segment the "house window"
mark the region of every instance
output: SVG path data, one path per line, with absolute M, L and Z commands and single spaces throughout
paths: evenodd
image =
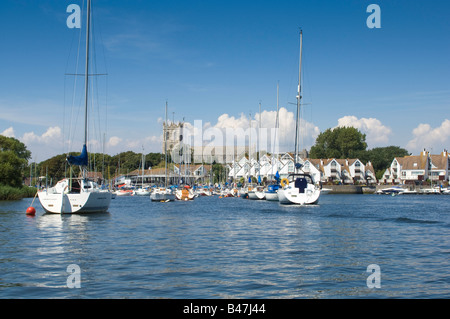
M 294 164 L 291 160 L 288 165 L 288 168 L 289 172 L 293 172 L 294 170 Z

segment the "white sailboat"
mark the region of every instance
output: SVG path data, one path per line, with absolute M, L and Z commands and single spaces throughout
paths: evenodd
M 302 171 L 302 165 L 298 162 L 299 158 L 298 153 L 298 139 L 300 110 L 301 90 L 301 74 L 302 52 L 302 32 L 300 29 L 300 50 L 299 73 L 297 104 L 297 110 L 295 144 L 295 173 L 289 175 L 288 179 L 283 182 L 283 188 L 278 190 L 279 203 L 286 204 L 309 205 L 318 203 L 321 191 L 319 187 L 314 182 L 312 176 L 308 173 Z
M 278 195 L 278 189 L 280 188 L 279 181 L 278 164 L 275 158 L 275 151 L 276 151 L 275 147 L 273 147 L 272 154 L 272 158 L 271 162 L 272 166 L 272 176 L 275 176 L 275 181 L 268 185 L 267 189 L 265 191 L 265 199 L 268 201 L 277 201 L 279 200 Z M 278 131 L 279 125 L 279 86 L 277 83 L 277 109 L 275 125 L 275 137 L 274 140 L 276 141 L 277 136 L 276 135 Z M 274 167 L 276 163 L 277 169 L 276 174 L 274 174 Z
M 165 149 L 165 186 L 163 187 L 158 187 L 154 189 L 153 190 L 150 195 L 150 199 L 153 201 L 166 202 L 175 200 L 175 195 L 172 189 L 168 187 L 168 179 L 167 164 L 168 166 L 167 160 L 168 162 L 167 153 L 167 142 L 164 143 Z M 165 124 L 163 132 L 164 136 L 165 140 L 167 138 L 165 129 L 167 126 L 167 103 L 166 101 L 165 112 Z
M 150 195 L 150 191 L 146 188 L 144 188 L 144 179 L 145 161 L 145 156 L 143 151 L 142 156 L 142 166 L 141 183 L 141 187 L 135 190 L 134 193 L 135 195 L 140 196 L 146 196 Z
M 99 184 L 87 179 L 87 167 L 88 163 L 87 140 L 88 98 L 89 58 L 90 17 L 91 0 L 88 0 L 87 4 L 86 33 L 86 55 L 85 78 L 85 110 L 84 133 L 84 144 L 80 156 L 68 156 L 67 160 L 70 165 L 79 165 L 82 173 L 81 178 L 74 179 L 70 178 L 66 178 L 60 181 L 53 187 L 48 188 L 38 193 L 39 200 L 44 210 L 49 213 L 64 214 L 80 213 L 103 212 L 108 211 L 112 196 L 111 191 L 100 189 Z
M 248 191 L 248 199 L 261 200 L 265 199 L 265 195 L 266 197 L 264 186 L 257 185 L 252 189 Z

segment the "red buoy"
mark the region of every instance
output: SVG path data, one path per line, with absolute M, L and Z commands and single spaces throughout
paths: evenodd
M 28 207 L 26 211 L 26 214 L 29 215 L 35 215 L 36 211 L 34 207 Z

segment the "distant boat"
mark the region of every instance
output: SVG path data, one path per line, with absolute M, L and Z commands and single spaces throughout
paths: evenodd
M 439 187 L 436 187 L 432 188 L 427 188 L 420 190 L 420 193 L 423 194 L 441 194 L 441 191 Z
M 333 190 L 329 188 L 322 188 L 321 190 L 321 194 L 327 194 L 331 192 Z
M 131 190 L 118 190 L 116 191 L 115 192 L 116 196 L 122 197 L 125 196 L 131 196 L 133 195 L 133 191 Z
M 150 195 L 150 191 L 148 189 L 144 188 L 144 178 L 145 160 L 145 156 L 143 152 L 142 154 L 142 160 L 141 158 L 142 163 L 142 167 L 141 182 L 141 187 L 137 189 L 134 191 L 134 195 L 141 196 L 148 196 Z
M 275 174 L 275 182 L 269 185 L 265 191 L 265 199 L 268 201 L 279 201 L 278 195 L 278 191 L 280 188 L 279 182 L 280 180 L 280 176 L 278 170 L 277 170 Z M 279 86 L 277 83 L 277 110 L 275 124 L 275 140 L 276 138 L 276 133 L 278 132 L 279 124 Z M 272 175 L 274 171 L 275 158 L 274 153 L 274 152 L 272 154 Z
M 176 190 L 175 195 L 175 197 L 179 200 L 185 201 L 192 200 L 195 198 L 195 194 L 194 193 L 190 187 L 186 185 L 182 189 Z
M 144 188 L 140 188 L 134 191 L 134 195 L 141 196 L 146 196 L 150 195 L 151 192 L 148 190 Z
M 268 187 L 266 191 L 265 192 L 265 199 L 268 201 L 279 201 L 278 195 L 278 191 L 280 187 L 280 185 L 276 184 L 270 184 L 272 185 L 268 185 Z
M 108 210 L 113 195 L 110 191 L 101 189 L 98 184 L 92 181 L 87 178 L 88 155 L 87 147 L 88 99 L 89 57 L 90 21 L 91 15 L 91 1 L 88 0 L 87 4 L 86 33 L 86 52 L 85 77 L 85 97 L 84 102 L 85 106 L 84 123 L 84 144 L 80 156 L 68 156 L 67 160 L 70 165 L 77 165 L 81 168 L 82 177 L 77 179 L 67 178 L 60 181 L 53 187 L 38 192 L 38 198 L 44 210 L 49 213 L 63 214 L 80 213 L 103 212 Z
M 154 188 L 150 195 L 150 199 L 153 201 L 157 201 L 159 202 L 164 201 L 162 202 L 170 201 L 174 201 L 175 199 L 175 195 L 172 189 L 164 187 Z
M 300 31 L 300 51 L 299 74 L 298 84 L 297 107 L 296 125 L 295 134 L 295 173 L 288 176 L 288 179 L 284 179 L 283 188 L 278 190 L 278 196 L 280 204 L 286 204 L 309 205 L 318 203 L 321 192 L 320 188 L 315 184 L 312 176 L 308 173 L 302 172 L 302 165 L 296 161 L 299 161 L 298 148 L 298 142 L 299 136 L 298 134 L 300 122 L 299 120 L 300 112 L 301 88 L 302 40 L 302 31 Z
M 379 194 L 390 194 L 388 195 L 395 194 L 400 194 L 406 191 L 406 189 L 399 186 L 394 186 L 390 187 L 378 190 L 376 193 Z
M 257 186 L 248 191 L 248 199 L 257 200 L 261 200 L 265 199 L 265 194 L 264 187 L 262 186 Z
M 164 187 L 154 188 L 150 195 L 150 199 L 153 201 L 165 202 L 174 201 L 175 199 L 175 195 L 172 189 L 168 187 L 168 167 L 167 169 L 168 162 L 167 147 L 167 143 L 164 143 L 165 149 L 165 183 Z M 166 100 L 165 111 L 165 124 L 163 132 L 163 136 L 166 136 L 166 132 L 165 129 L 167 126 L 167 110 L 168 104 Z

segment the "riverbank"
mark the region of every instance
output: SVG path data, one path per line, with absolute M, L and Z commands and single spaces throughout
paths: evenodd
M 36 188 L 27 186 L 23 186 L 20 188 L 15 188 L 10 186 L 4 185 L 0 185 L 0 200 L 19 200 L 23 198 L 25 198 L 34 197 L 36 193 Z

